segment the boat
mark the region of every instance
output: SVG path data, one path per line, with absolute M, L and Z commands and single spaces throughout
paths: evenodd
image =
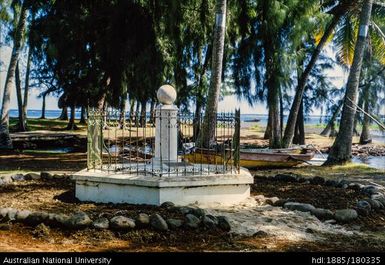
M 315 154 L 314 150 L 303 148 L 301 149 L 241 149 L 239 155 L 240 156 L 239 161 L 240 166 L 251 169 L 266 168 L 284 168 L 293 167 L 307 162 L 313 158 Z M 211 149 L 195 148 L 195 150 L 188 154 L 184 155 L 184 159 L 191 163 L 214 164 L 234 164 L 234 158 L 232 153 L 229 149 L 220 151 Z
M 258 119 L 248 119 L 244 120 L 244 122 L 259 122 L 262 120 Z

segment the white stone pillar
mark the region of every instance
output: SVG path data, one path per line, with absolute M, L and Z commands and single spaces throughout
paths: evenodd
M 176 98 L 176 91 L 171 85 L 165 85 L 160 87 L 157 93 L 157 98 L 161 104 L 155 108 L 155 124 L 156 128 L 155 137 L 155 160 L 158 162 L 176 162 L 177 158 L 178 142 L 177 143 L 178 135 L 178 109 L 173 103 Z

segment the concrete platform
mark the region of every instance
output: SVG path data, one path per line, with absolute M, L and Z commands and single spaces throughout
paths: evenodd
M 159 205 L 169 200 L 177 205 L 187 205 L 193 203 L 203 204 L 220 203 L 226 205 L 231 205 L 236 204 L 250 196 L 250 186 L 253 182 L 253 178 L 247 169 L 241 168 L 240 173 L 230 172 L 226 172 L 223 174 L 217 174 L 210 172 L 200 175 L 187 173 L 183 175 L 179 173 L 158 175 L 143 172 L 128 174 L 116 172 L 110 172 L 95 170 L 83 170 L 73 175 L 76 182 L 76 197 L 82 201 L 88 201 L 104 203 L 121 203 L 140 204 Z

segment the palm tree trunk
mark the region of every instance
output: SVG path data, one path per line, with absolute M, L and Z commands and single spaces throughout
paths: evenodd
M 327 136 L 331 130 L 333 125 L 334 125 L 338 115 L 340 112 L 343 105 L 343 102 L 341 101 L 338 106 L 333 113 L 332 117 L 330 119 L 327 125 L 324 129 L 320 134 L 320 135 L 325 136 Z
M 267 123 L 263 139 L 269 139 L 271 131 L 271 127 L 270 120 L 271 120 L 269 114 L 268 116 Z
M 198 138 L 201 127 L 201 114 L 203 105 L 202 102 L 203 99 L 199 96 L 201 95 L 197 95 L 196 98 L 196 105 L 194 117 L 193 122 L 193 139 L 197 139 Z
M 156 100 L 152 99 L 150 105 L 150 116 L 149 123 L 154 124 L 155 120 L 155 111 L 154 113 L 155 105 L 155 101 Z
M 63 106 L 61 114 L 59 117 L 59 120 L 68 120 L 68 108 L 67 106 Z
M 369 116 L 364 114 L 363 125 L 359 143 L 362 144 L 366 144 L 372 142 L 371 136 L 370 133 L 370 121 L 371 121 Z M 364 111 L 367 113 L 369 113 L 369 103 L 370 105 L 369 98 L 369 87 L 365 85 L 363 93 L 364 107 Z
M 129 118 L 130 122 L 132 122 L 134 118 L 135 101 L 133 98 L 130 98 L 130 111 Z
M 27 60 L 26 73 L 25 78 L 24 93 L 23 104 L 22 108 L 25 119 L 25 126 L 26 130 L 28 129 L 27 120 L 27 110 L 29 94 L 29 80 L 31 63 L 32 57 L 32 53 L 31 48 L 29 48 Z
M 26 1 L 24 1 L 21 9 L 17 27 L 16 30 L 14 40 L 14 44 L 9 65 L 6 78 L 5 83 L 3 98 L 0 115 L 0 148 L 12 148 L 12 141 L 9 134 L 9 112 L 10 108 L 11 92 L 13 85 L 15 74 L 16 66 L 18 61 L 21 48 L 21 41 L 25 26 L 27 14 L 27 6 Z
M 361 112 L 357 111 L 356 112 L 354 120 L 353 132 L 353 136 L 358 136 L 360 135 L 357 129 L 359 118 L 360 120 L 360 113 Z M 364 102 L 364 97 L 366 96 L 362 95 L 364 96 L 359 96 L 358 103 L 357 105 L 361 108 L 365 107 L 363 106 Z
M 19 65 L 19 61 L 18 61 L 16 66 L 15 73 L 15 85 L 17 98 L 18 110 L 18 121 L 17 130 L 20 131 L 26 131 L 25 123 L 25 119 L 23 109 L 22 95 L 21 86 L 20 76 Z
M 146 125 L 146 110 L 147 100 L 142 100 L 141 102 L 141 106 L 140 121 L 140 125 L 141 127 L 145 127 Z
M 324 165 L 342 164 L 350 161 L 352 154 L 352 143 L 354 119 L 356 112 L 356 104 L 357 99 L 359 82 L 365 48 L 367 41 L 368 31 L 370 20 L 373 0 L 364 1 L 360 17 L 360 29 L 358 35 L 358 39 L 355 47 L 353 63 L 350 70 L 344 102 L 341 120 L 337 137 L 331 149 L 327 160 Z
M 305 144 L 305 138 L 304 121 L 303 102 L 303 100 L 302 100 L 298 115 L 297 121 L 296 124 L 296 131 L 293 141 L 294 144 L 303 145 Z
M 283 136 L 283 132 L 284 116 L 284 109 L 283 100 L 282 89 L 280 86 L 279 91 L 279 101 L 280 113 L 279 111 L 280 115 L 280 138 L 281 140 Z
M 271 38 L 267 37 L 264 43 L 265 58 L 266 72 L 266 82 L 268 89 L 267 97 L 269 121 L 270 126 L 269 143 L 269 148 L 281 148 L 281 130 L 280 117 L 279 94 L 279 87 L 277 83 L 277 64 L 275 60 L 275 52 L 273 42 Z
M 83 105 L 81 108 L 81 114 L 79 124 L 86 124 L 86 109 Z
M 291 109 L 289 115 L 282 143 L 283 147 L 287 148 L 291 144 L 294 134 L 296 120 L 298 116 L 298 112 L 300 107 L 306 84 L 311 71 L 314 67 L 318 59 L 320 54 L 337 25 L 339 21 L 343 14 L 344 13 L 337 13 L 333 18 L 330 24 L 326 30 L 317 46 L 312 55 L 310 61 L 303 72 L 299 80 L 297 87 L 296 92 Z
M 216 0 L 216 17 L 214 35 L 213 41 L 212 64 L 210 85 L 205 114 L 200 135 L 198 141 L 197 145 L 202 147 L 209 148 L 211 142 L 215 142 L 216 118 L 217 110 L 221 87 L 222 69 L 223 60 L 224 52 L 225 32 L 226 18 L 226 0 Z
M 123 93 L 125 94 L 121 96 L 120 107 L 119 116 L 119 120 L 120 128 L 124 128 L 122 127 L 124 126 L 126 117 L 125 116 L 126 112 L 127 100 L 127 93 Z
M 75 111 L 76 109 L 75 104 L 72 104 L 70 108 L 71 108 L 70 113 L 70 119 L 66 129 L 69 130 L 76 130 L 77 128 L 76 124 L 75 123 Z
M 46 95 L 48 94 L 44 93 L 43 92 L 42 99 L 42 111 L 40 119 L 45 119 L 46 117 L 45 118 L 46 103 Z

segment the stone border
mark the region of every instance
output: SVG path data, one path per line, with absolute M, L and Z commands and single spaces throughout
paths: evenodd
M 13 222 L 23 223 L 29 226 L 36 226 L 49 225 L 47 226 L 78 230 L 90 227 L 97 229 L 103 230 L 107 229 L 115 231 L 128 231 L 134 229 L 140 229 L 147 228 L 159 231 L 166 231 L 180 229 L 196 229 L 200 228 L 207 229 L 219 229 L 228 232 L 232 229 L 228 218 L 224 216 L 215 216 L 206 214 L 206 210 L 196 207 L 190 207 L 184 206 L 180 207 L 176 206 L 171 202 L 165 202 L 160 207 L 164 208 L 172 212 L 178 212 L 184 216 L 184 219 L 163 218 L 160 214 L 155 213 L 151 215 L 139 212 L 135 219 L 123 215 L 121 211 L 117 211 L 113 217 L 107 220 L 105 213 L 100 213 L 98 218 L 93 220 L 84 212 L 79 211 L 69 216 L 64 214 L 49 213 L 41 211 L 20 210 L 12 208 L 0 208 L 0 222 L 6 225 Z
M 22 210 L 11 208 L 0 208 L 0 223 L 5 223 L 16 222 L 23 223 L 30 226 L 37 226 L 41 224 L 48 225 L 54 227 L 60 227 L 70 229 L 83 229 L 87 227 L 92 227 L 98 229 L 123 230 L 128 230 L 138 228 L 151 228 L 155 230 L 162 231 L 172 230 L 180 228 L 196 229 L 199 228 L 211 229 L 216 228 L 229 232 L 231 228 L 229 219 L 224 216 L 217 216 L 207 215 L 205 210 L 197 207 L 180 206 L 176 206 L 171 202 L 166 202 L 159 206 L 173 212 L 178 212 L 184 216 L 184 219 L 163 218 L 160 214 L 154 214 L 150 216 L 144 213 L 139 213 L 135 219 L 130 218 L 123 215 L 116 215 L 109 219 L 102 217 L 92 220 L 85 212 L 77 212 L 69 216 L 61 213 L 49 213 L 41 211 L 34 212 L 27 210 Z M 33 180 L 51 180 L 55 179 L 72 180 L 70 175 L 52 174 L 48 172 L 17 174 L 10 176 L 4 176 L 0 177 L 0 186 L 11 184 L 15 182 Z M 99 216 L 106 216 L 102 212 Z
M 357 219 L 359 215 L 364 217 L 368 216 L 371 211 L 377 212 L 380 210 L 385 209 L 385 189 L 381 189 L 375 185 L 366 185 L 356 182 L 344 180 L 326 180 L 322 177 L 318 176 L 308 179 L 299 175 L 289 174 L 278 174 L 271 177 L 264 177 L 276 181 L 293 182 L 317 185 L 331 186 L 337 188 L 358 190 L 368 198 L 358 201 L 356 206 L 352 209 L 339 209 L 334 212 L 328 209 L 321 208 L 317 208 L 312 205 L 298 202 L 288 199 L 280 199 L 276 197 L 269 198 L 265 201 L 272 206 L 281 207 L 291 210 L 295 210 L 305 212 L 309 212 L 319 219 L 332 224 L 338 222 L 343 223 L 347 223 Z
M 20 174 L 16 174 L 9 176 L 0 176 L 0 186 L 10 184 L 14 182 L 24 181 L 33 180 L 41 180 L 39 179 L 47 180 L 60 179 L 64 179 L 68 180 L 71 179 L 71 176 L 66 174 L 53 174 L 44 171 L 39 174 L 40 173 L 34 173 Z

